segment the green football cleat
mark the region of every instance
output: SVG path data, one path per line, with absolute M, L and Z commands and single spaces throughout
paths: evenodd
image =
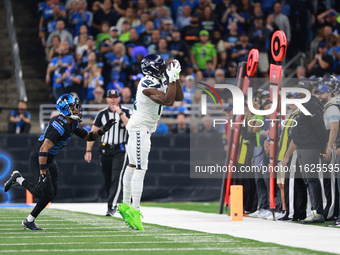
M 132 221 L 135 227 L 139 230 L 144 230 L 141 219 L 142 216 L 143 218 L 143 216 L 140 212 L 140 210 L 138 210 L 138 211 L 131 206 L 129 210 L 127 212 L 128 215 Z
M 122 217 L 124 221 L 128 226 L 130 228 L 134 229 L 134 225 L 131 219 L 127 213 L 127 211 L 131 208 L 128 205 L 123 202 L 122 204 L 118 205 L 117 210 L 120 214 Z

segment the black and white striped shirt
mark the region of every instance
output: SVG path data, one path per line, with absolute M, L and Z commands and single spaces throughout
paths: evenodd
M 108 120 L 112 119 L 116 119 L 116 124 L 113 125 L 109 131 L 104 134 L 101 138 L 101 143 L 105 143 L 107 145 L 118 145 L 123 143 L 127 143 L 128 135 L 128 133 L 122 120 L 117 112 L 112 112 L 109 107 L 107 107 L 99 112 L 96 117 L 94 121 L 94 125 L 97 127 L 101 127 L 106 124 Z M 124 112 L 128 119 L 129 118 L 131 117 L 132 111 L 128 108 L 121 106 L 120 106 L 122 111 Z

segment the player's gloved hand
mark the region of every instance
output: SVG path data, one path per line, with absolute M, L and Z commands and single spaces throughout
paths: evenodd
M 176 79 L 177 77 L 177 81 L 180 77 L 181 67 L 180 62 L 176 59 L 174 59 L 173 62 L 175 64 L 174 68 L 178 71 L 177 75 Z
M 178 75 L 179 77 L 179 73 L 177 69 L 175 68 L 174 63 L 170 63 L 166 69 L 166 72 L 169 78 L 169 83 L 176 82 L 177 78 Z
M 108 121 L 102 128 L 103 132 L 107 132 L 116 122 L 116 120 L 114 119 L 112 119 Z
M 54 192 L 54 189 L 53 189 L 51 177 L 49 172 L 47 170 L 46 174 L 40 174 L 38 182 L 35 187 L 35 189 L 39 192 L 44 196 L 53 196 Z

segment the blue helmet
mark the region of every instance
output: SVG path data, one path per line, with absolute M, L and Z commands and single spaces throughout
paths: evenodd
M 156 78 L 161 79 L 163 78 L 163 75 L 166 69 L 166 64 L 162 57 L 159 55 L 153 54 L 149 54 L 151 55 L 147 55 L 141 62 L 141 68 L 144 75 L 150 75 Z
M 81 122 L 82 115 L 82 111 L 80 103 L 80 100 L 76 97 L 75 97 L 70 94 L 62 94 L 64 95 L 60 96 L 56 103 L 56 107 L 59 113 L 62 115 L 78 121 Z M 72 112 L 76 109 L 79 111 L 76 113 Z

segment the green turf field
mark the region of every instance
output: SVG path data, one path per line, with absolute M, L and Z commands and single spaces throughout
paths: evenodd
M 328 254 L 304 249 L 294 248 L 233 237 L 226 235 L 209 234 L 201 232 L 177 229 L 148 224 L 145 224 L 145 231 L 130 230 L 121 219 L 53 209 L 45 209 L 36 221 L 46 231 L 37 231 L 23 230 L 21 222 L 31 210 L 30 208 L 21 208 L 19 209 L 0 209 L 0 253 L 7 254 L 118 254 L 191 254 L 197 255 L 202 254 L 315 254 Z

